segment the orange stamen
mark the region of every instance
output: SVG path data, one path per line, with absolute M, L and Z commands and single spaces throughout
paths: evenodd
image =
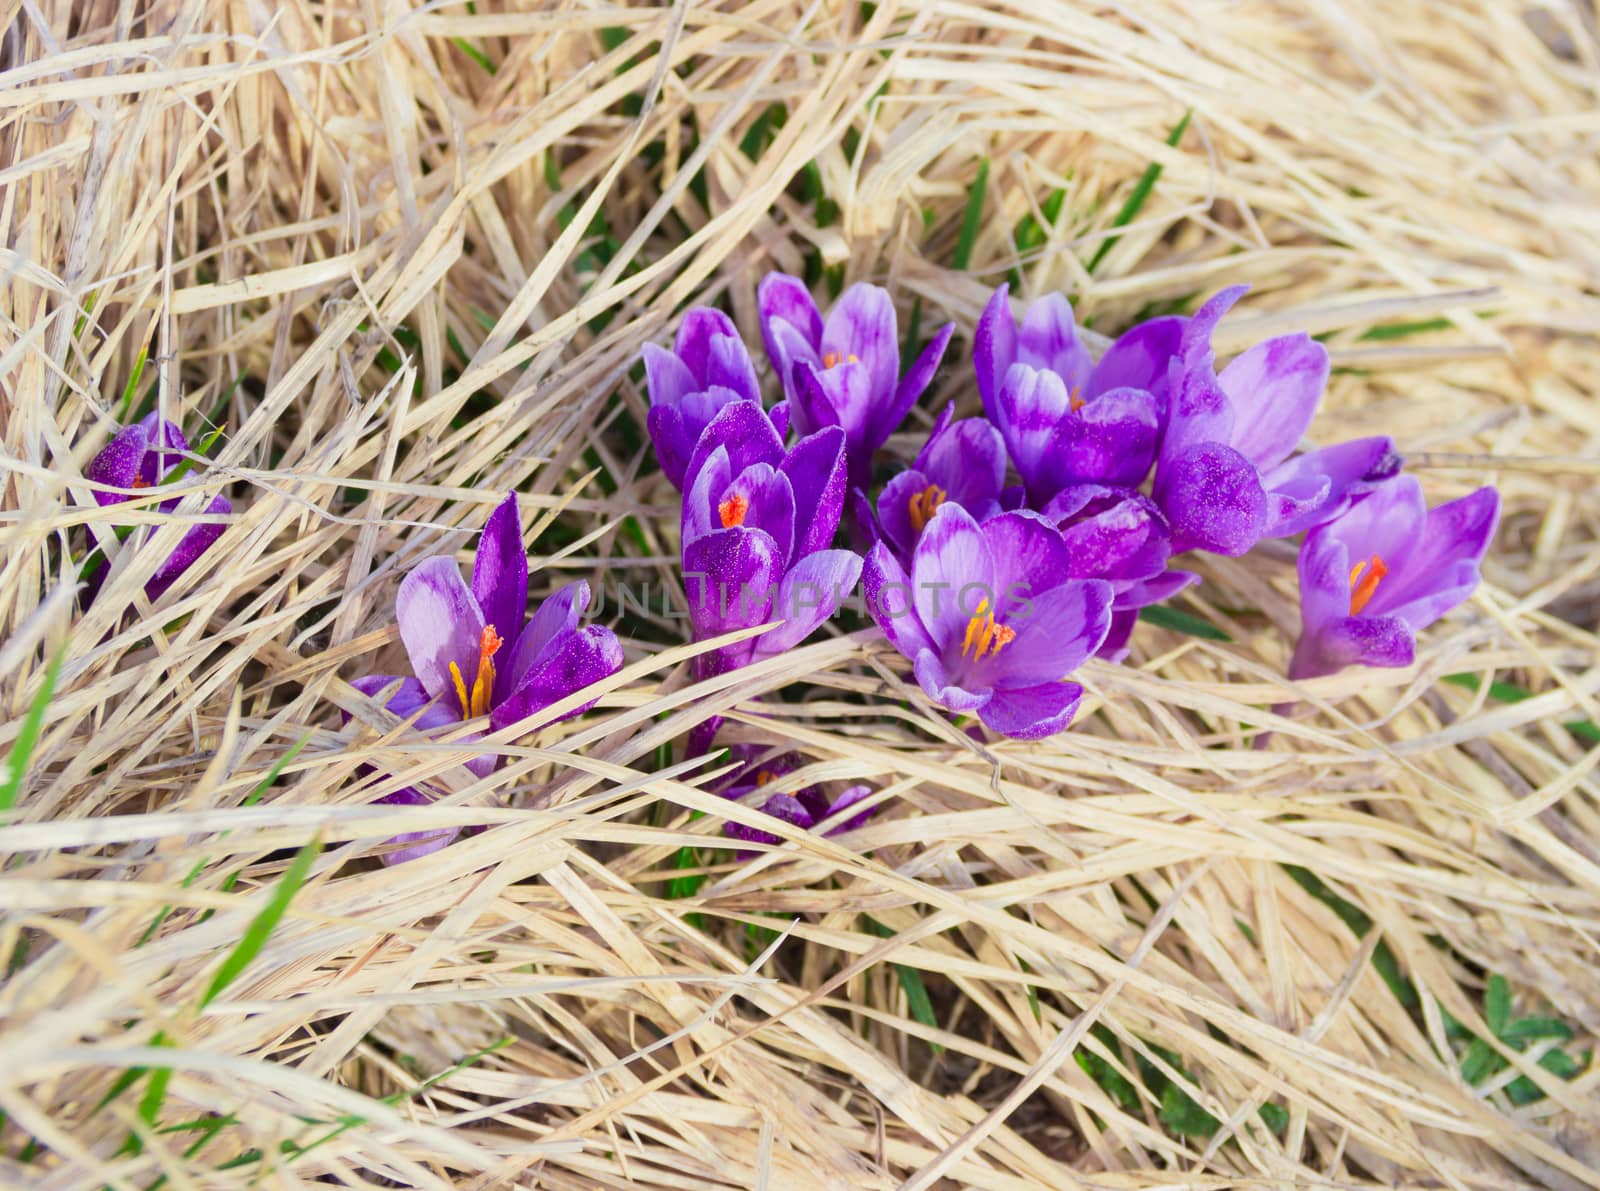
M 1081 395 L 1081 389 L 1075 386 L 1069 394 L 1069 407 L 1072 412 L 1078 412 L 1088 403 Z
M 749 510 L 750 503 L 748 498 L 742 494 L 735 493 L 724 500 L 718 505 L 718 511 L 722 526 L 726 528 L 741 527 Z
M 476 718 L 489 714 L 496 674 L 493 657 L 503 644 L 503 640 L 492 625 L 485 625 L 480 635 L 480 656 L 470 695 L 460 670 L 456 663 L 450 663 L 450 671 L 464 718 Z
M 830 369 L 844 362 L 858 363 L 859 359 L 854 353 L 850 354 L 846 357 L 837 352 L 831 351 L 823 353 L 822 362 L 824 369 Z
M 136 475 L 131 483 L 131 487 L 135 489 L 144 489 L 150 486 L 149 481 L 145 479 L 142 475 Z
M 1390 572 L 1381 556 L 1374 554 L 1369 561 L 1358 562 L 1351 570 L 1350 575 L 1351 592 L 1350 599 L 1350 615 L 1359 615 L 1371 600 L 1383 578 Z
M 977 613 L 969 619 L 961 651 L 962 656 L 970 656 L 975 662 L 987 656 L 997 655 L 1003 647 L 1015 639 L 1016 633 L 1014 629 L 996 622 L 992 613 L 988 612 L 988 601 L 984 600 L 978 606 Z
M 930 484 L 924 489 L 911 496 L 908 505 L 909 518 L 914 531 L 920 533 L 946 498 L 946 491 L 935 485 Z

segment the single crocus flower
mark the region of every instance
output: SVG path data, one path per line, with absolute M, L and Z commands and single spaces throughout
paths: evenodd
M 856 829 L 869 821 L 876 807 L 836 822 L 837 815 L 870 796 L 872 789 L 863 785 L 853 786 L 830 801 L 820 786 L 811 785 L 792 793 L 774 793 L 760 803 L 759 810 L 807 831 L 826 820 L 833 823 L 823 834 L 830 837 Z M 798 768 L 802 762 L 795 754 L 783 754 L 766 760 L 752 760 L 718 793 L 732 801 L 740 801 Z M 724 824 L 723 835 L 745 842 L 776 845 L 782 842 L 781 837 L 731 821 Z M 742 749 L 747 752 L 763 753 L 767 750 Z
M 178 426 L 154 413 L 120 430 L 90 462 L 84 474 L 89 481 L 111 487 L 138 490 L 157 486 L 180 465 L 190 446 Z M 154 573 L 144 589 L 151 599 L 157 598 L 219 538 L 226 527 L 221 523 L 199 524 L 188 530 Z M 132 493 L 94 491 L 95 500 L 102 508 L 134 499 Z M 220 495 L 213 497 L 203 512 L 209 517 L 231 513 L 231 501 Z M 161 512 L 170 513 L 180 505 L 181 497 L 159 503 Z
M 1467 599 L 1479 583 L 1479 564 L 1494 534 L 1500 513 L 1497 490 L 1487 487 L 1430 510 L 1415 477 L 1403 476 L 1381 485 L 1340 516 L 1308 533 L 1298 558 L 1303 630 L 1288 671 L 1293 680 L 1332 674 L 1352 664 L 1394 667 L 1410 665 L 1414 658 L 1416 634 Z
M 829 549 L 842 513 L 845 481 L 844 434 L 838 427 L 825 427 L 786 450 L 774 427 L 757 406 L 736 402 L 719 413 L 701 437 L 689 466 L 690 488 L 683 501 L 682 560 L 694 640 L 706 640 L 734 630 L 780 620 L 784 622 L 768 632 L 696 657 L 696 674 L 702 678 L 732 670 L 797 645 L 838 608 L 859 577 L 861 560 L 853 551 Z
M 1150 320 L 1135 326 L 1114 342 L 1097 365 L 1078 337 L 1071 305 L 1061 293 L 1048 294 L 1028 307 L 1020 326 L 1014 321 L 1005 284 L 997 288 L 980 318 L 975 334 L 974 363 L 985 412 L 1000 431 L 1034 508 L 1042 508 L 1059 490 L 1078 483 L 1133 487 L 1142 483 L 1156 456 L 1170 360 L 1182 335 L 1183 319 L 1172 317 Z
M 672 352 L 649 343 L 642 350 L 651 405 L 647 425 L 665 476 L 681 491 L 685 486 L 685 474 L 693 449 L 704 429 L 721 409 L 735 400 L 760 403 L 761 397 L 753 362 L 732 321 L 724 313 L 707 307 L 688 310 L 679 326 Z M 787 411 L 775 411 L 786 426 Z
M 951 711 L 975 713 L 991 730 L 1014 738 L 1035 739 L 1065 729 L 1076 710 L 1083 690 L 1079 684 L 1062 680 L 1098 649 L 1108 630 L 1114 594 L 1109 582 L 1071 578 L 1072 560 L 1059 531 L 1040 515 L 1024 511 L 1002 513 L 980 524 L 961 507 L 947 502 L 938 509 L 916 546 L 909 574 L 883 542 L 873 546 L 863 573 L 868 608 L 892 644 L 911 660 L 918 683 L 933 701 Z
M 970 418 L 952 422 L 954 405 L 945 408 L 910 468 L 891 478 L 878 498 L 876 517 L 863 522 L 873 524 L 877 538 L 888 545 L 904 568 L 910 566 L 914 547 L 934 515 L 945 502 L 957 503 L 980 522 L 1000 512 L 1006 469 L 1006 452 L 1001 436 L 985 418 Z M 858 520 L 864 516 L 858 507 Z
M 1291 457 L 1314 415 L 1329 372 L 1327 350 L 1302 332 L 1257 343 L 1216 374 L 1211 339 L 1215 325 L 1247 287 L 1237 286 L 1218 293 L 1187 323 L 1172 371 L 1169 411 L 1154 482 L 1154 495 L 1172 529 L 1175 554 L 1195 548 L 1237 557 L 1263 538 L 1293 536 L 1338 515 L 1349 503 L 1398 471 L 1402 461 L 1389 437 L 1370 437 Z
M 396 621 L 415 676 L 374 675 L 355 678 L 350 685 L 372 698 L 390 690 L 384 705 L 395 714 L 406 718 L 421 712 L 418 727 L 433 728 L 488 716 L 491 731 L 506 728 L 617 672 L 623 664 L 623 652 L 612 630 L 600 625 L 578 625 L 591 596 L 587 582 L 574 582 L 546 598 L 526 625 L 528 560 L 522 541 L 515 492 L 490 514 L 478 543 L 470 587 L 452 557 L 438 556 L 417 564 L 401 583 L 396 600 Z M 427 833 L 425 842 L 387 854 L 390 863 L 444 847 L 458 832 Z M 465 765 L 480 778 L 492 772 L 500 758 L 492 753 L 473 757 Z M 410 787 L 384 797 L 381 802 L 414 804 L 431 800 Z M 593 699 L 568 713 L 568 718 L 593 707 Z
M 1191 572 L 1167 568 L 1171 553 L 1171 535 L 1164 517 L 1151 498 L 1136 490 L 1098 485 L 1077 485 L 1063 490 L 1047 504 L 1043 515 L 1059 528 L 1068 552 L 1071 577 L 1106 579 L 1115 593 L 1110 628 L 1096 656 L 1119 662 L 1128 653 L 1128 642 L 1140 608 L 1166 600 L 1200 579 Z
M 802 435 L 836 424 L 845 431 L 851 487 L 865 487 L 869 481 L 872 455 L 896 429 L 932 379 L 955 328 L 953 324 L 944 325 L 902 378 L 896 314 L 887 290 L 860 282 L 849 287 L 825 319 L 800 279 L 776 271 L 765 276 L 757 292 L 765 348 L 787 396 L 794 425 Z

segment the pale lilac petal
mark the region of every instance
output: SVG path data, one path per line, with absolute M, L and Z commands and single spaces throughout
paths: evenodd
M 1352 565 L 1346 543 L 1336 535 L 1323 531 L 1315 531 L 1308 535 L 1298 554 L 1297 568 L 1304 635 L 1314 635 L 1321 627 L 1350 615 L 1351 593 L 1350 573 Z
M 823 319 L 805 284 L 798 278 L 779 272 L 770 272 L 759 283 L 757 294 L 759 316 L 769 359 L 781 376 L 786 374 L 789 366 L 798 358 L 792 354 L 792 350 L 774 341 L 773 324 L 780 322 L 793 331 L 800 342 L 809 346 L 813 359 L 820 349 L 823 331 Z
M 935 646 L 917 616 L 910 578 L 885 544 L 881 542 L 871 547 L 863 567 L 862 578 L 864 599 L 869 612 L 893 646 L 908 658 L 914 658 L 921 652 L 934 650 Z
M 514 724 L 616 673 L 624 664 L 623 651 L 614 633 L 604 626 L 591 624 L 557 638 L 552 648 L 545 651 L 541 660 L 524 675 L 509 697 L 492 710 L 490 721 L 495 731 Z M 595 703 L 593 698 L 560 718 L 566 719 L 588 710 Z
M 523 543 L 516 496 L 513 491 L 489 516 L 477 543 L 471 587 L 485 618 L 507 646 L 513 646 L 521 632 L 527 609 L 528 563 Z
M 730 528 L 721 522 L 720 509 L 729 502 L 742 502 L 745 510 L 742 520 L 735 523 L 750 529 L 763 531 L 773 540 L 781 559 L 787 564 L 792 558 L 796 533 L 796 498 L 786 475 L 769 464 L 759 463 L 746 468 L 736 476 L 723 492 L 718 503 L 718 528 Z
M 959 712 L 969 712 L 979 710 L 994 696 L 993 690 L 987 687 L 974 690 L 959 684 L 948 672 L 938 654 L 931 650 L 923 650 L 915 658 L 913 664 L 914 674 L 921 688 L 934 702 L 948 710 Z
M 1201 444 L 1212 443 L 1226 444 L 1231 442 L 1235 425 L 1233 410 L 1211 366 L 1210 355 L 1195 363 L 1175 364 L 1171 376 L 1167 422 L 1160 449 L 1162 465 Z
M 1327 349 L 1304 333 L 1264 340 L 1234 359 L 1220 374 L 1219 381 L 1236 414 L 1232 446 L 1263 470 L 1273 467 L 1288 457 L 1309 428 L 1330 374 Z
M 1052 292 L 1034 301 L 1026 311 L 1017 335 L 1017 361 L 1061 377 L 1069 391 L 1081 391 L 1088 381 L 1092 364 L 1077 335 L 1073 307 L 1063 294 Z
M 1383 667 L 1407 667 L 1414 661 L 1415 639 L 1411 628 L 1396 617 L 1346 616 L 1319 626 L 1316 632 L 1303 634 L 1290 663 L 1288 674 L 1291 679 L 1300 680 L 1335 673 L 1353 664 Z
M 752 658 L 772 656 L 799 645 L 819 626 L 834 614 L 854 589 L 861 574 L 862 558 L 849 550 L 825 550 L 810 555 L 799 561 L 783 578 L 778 589 L 772 613 L 774 618 L 784 618 L 782 624 L 757 639 Z
M 893 401 L 879 406 L 875 411 L 868 437 L 875 449 L 898 429 L 907 414 L 931 383 L 954 332 L 954 323 L 942 327 L 918 356 L 894 390 Z
M 737 398 L 757 402 L 761 400 L 759 382 L 752 359 L 742 340 L 736 337 L 717 337 L 710 341 L 707 352 L 704 388 L 710 389 L 720 388 L 733 392 Z
M 149 441 L 149 431 L 141 422 L 120 429 L 102 449 L 94 456 L 85 469 L 85 478 L 92 482 L 117 488 L 130 489 L 140 474 L 140 466 L 145 456 Z M 131 499 L 130 495 L 96 490 L 93 495 L 99 506 L 109 506 Z
M 1040 515 L 1029 511 L 999 513 L 979 526 L 992 562 L 991 576 L 995 594 L 988 608 L 1003 619 L 1008 619 L 1019 603 L 1027 598 L 1057 587 L 1068 578 L 1072 561 L 1061 534 L 1054 524 Z
M 1092 371 L 1084 397 L 1090 398 L 1116 388 L 1137 388 L 1156 393 L 1159 403 L 1167 386 L 1169 363 L 1176 357 L 1187 320 L 1179 316 L 1166 316 L 1139 323 L 1116 339 Z
M 844 363 L 856 359 L 866 374 L 865 388 L 873 405 L 890 400 L 899 379 L 899 354 L 896 313 L 886 289 L 865 283 L 856 283 L 848 288 L 828 313 L 823 328 L 821 347 L 824 364 L 832 352 Z
M 1032 687 L 997 690 L 992 698 L 978 710 L 979 717 L 986 726 L 999 734 L 1016 739 L 1029 740 L 1040 739 L 1064 730 L 1070 723 L 1079 705 L 1083 689 L 1079 684 L 1070 682 L 1051 682 Z
M 1117 611 L 1140 609 L 1152 604 L 1164 602 L 1191 586 L 1200 583 L 1200 576 L 1196 573 L 1175 569 L 1170 569 L 1150 578 L 1127 585 L 1114 584 L 1118 591 L 1113 606 Z
M 1232 449 L 1212 441 L 1195 446 L 1173 460 L 1164 460 L 1156 475 L 1155 498 L 1172 530 L 1174 554 L 1197 548 L 1229 556 L 1242 555 L 1258 541 L 1267 516 L 1266 496 L 1254 466 Z
M 986 599 L 992 610 L 1000 597 L 995 584 L 995 560 L 982 532 L 972 516 L 958 506 L 945 503 L 926 526 L 914 552 L 912 576 L 914 606 L 919 620 L 934 642 L 942 648 L 960 640 L 979 603 Z
M 1423 537 L 1428 515 L 1425 498 L 1419 481 L 1412 475 L 1402 475 L 1379 486 L 1336 520 L 1313 532 L 1313 536 L 1326 534 L 1343 543 L 1348 550 L 1350 567 L 1377 554 L 1394 570 L 1411 554 Z
M 1403 620 L 1414 630 L 1420 630 L 1469 598 L 1479 583 L 1479 564 L 1493 537 L 1498 524 L 1500 503 L 1496 489 L 1485 488 L 1428 511 L 1421 540 L 1408 556 L 1398 560 L 1394 582 L 1380 584 L 1368 609 L 1374 615 L 1390 615 Z
M 1004 485 L 1007 459 L 1004 442 L 998 430 L 984 418 L 970 418 L 936 427 L 914 464 L 914 469 L 928 477 L 925 483 L 937 484 L 945 493 L 945 498 L 962 505 L 977 519 L 982 520 L 998 510 L 1000 494 Z
M 802 368 L 821 369 L 821 360 L 817 345 L 807 339 L 799 330 L 782 320 L 773 320 L 763 325 L 773 369 L 778 376 L 786 397 L 791 402 L 798 402 L 801 382 L 798 374 Z M 803 409 L 797 408 L 792 411 L 802 433 L 807 431 Z
M 847 482 L 845 437 L 843 431 L 835 427 L 826 427 L 798 441 L 779 465 L 793 492 L 796 513 L 793 557 L 799 558 L 831 545 L 842 514 Z
M 1038 371 L 1017 363 L 1008 370 L 997 397 L 995 424 L 1001 433 L 1015 465 L 1029 487 L 1042 486 L 1051 472 L 1053 451 L 1057 444 L 1057 429 L 1072 413 L 1070 396 L 1060 378 L 1051 373 Z
M 645 368 L 647 389 L 652 409 L 676 407 L 690 393 L 702 388 L 687 364 L 676 355 L 654 344 L 646 344 L 641 352 Z
M 456 698 L 450 666 L 454 662 L 469 688 L 477 669 L 484 618 L 479 604 L 463 580 L 454 559 L 436 556 L 420 563 L 403 579 L 396 597 L 396 621 L 413 670 L 431 696 Z
M 973 347 L 973 361 L 977 383 L 985 414 L 990 421 L 998 423 L 1000 417 L 998 405 L 1001 388 L 1010 369 L 1017 361 L 1017 331 L 1008 300 L 1008 285 L 1002 284 L 992 294 L 976 326 Z
M 495 702 L 499 702 L 520 685 L 529 672 L 544 661 L 547 654 L 562 637 L 575 631 L 591 597 L 588 581 L 578 580 L 563 587 L 544 599 L 516 641 L 514 650 L 497 658 L 497 677 L 495 687 Z
M 713 346 L 720 341 L 739 342 L 738 332 L 730 318 L 724 312 L 708 307 L 695 307 L 687 311 L 681 320 L 675 337 L 674 352 L 695 376 L 696 388 L 704 388 L 710 383 L 709 366 Z

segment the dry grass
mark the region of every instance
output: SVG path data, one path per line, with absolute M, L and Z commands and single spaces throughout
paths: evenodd
M 4 218 L 1 747 L 9 748 L 59 646 L 62 674 L 0 849 L 0 950 L 13 965 L 0 998 L 0 1183 L 46 1189 L 321 1185 L 492 1188 L 1600 1187 L 1600 1076 L 1584 1060 L 1599 1030 L 1600 810 L 1595 739 L 1566 726 L 1599 713 L 1600 42 L 1566 2 L 1084 3 L 681 6 L 502 13 L 496 3 L 25 0 L 0 5 L 0 210 Z M 1015 267 L 1029 293 L 1065 287 L 1101 330 L 1223 283 L 1253 282 L 1235 340 L 1301 324 L 1327 333 L 1339 365 L 1317 437 L 1393 432 L 1436 499 L 1496 481 L 1508 508 L 1482 593 L 1429 636 L 1413 671 L 1354 673 L 1306 684 L 1293 722 L 1272 715 L 1295 609 L 1288 550 L 1210 564 L 1194 610 L 1232 642 L 1143 626 L 1129 666 L 1091 665 L 1082 722 L 1048 743 L 979 748 L 933 716 L 870 631 L 827 638 L 730 678 L 690 687 L 677 622 L 628 611 L 629 666 L 586 718 L 501 740 L 506 766 L 474 785 L 462 751 L 373 713 L 344 680 L 401 665 L 390 614 L 398 576 L 428 553 L 461 549 L 507 487 L 523 492 L 541 589 L 581 574 L 605 584 L 673 584 L 673 497 L 636 441 L 644 400 L 630 362 L 691 301 L 723 301 L 754 340 L 754 280 L 811 259 L 969 331 L 988 289 Z M 157 552 L 119 544 L 81 477 L 146 346 L 157 406 L 192 429 L 214 415 L 224 431 L 186 491 L 231 493 L 236 511 L 218 548 L 154 608 L 141 593 Z M 886 809 L 868 828 L 834 841 L 798 836 L 746 863 L 712 846 L 726 806 L 663 750 L 698 720 L 730 707 L 730 737 L 799 749 L 813 779 L 880 786 Z M 1580 1073 L 1569 1082 L 1498 1042 L 1506 1068 L 1471 1085 L 1461 1073 L 1491 975 L 1504 977 L 1517 1012 L 1561 1019 Z M 278 926 L 240 977 L 205 1004 L 220 964 L 313 834 L 324 848 Z M 370 858 L 395 831 L 448 820 L 491 828 L 422 861 L 386 870 Z M 450 792 L 441 809 L 378 808 L 363 764 Z M 82 615 L 64 585 L 93 538 L 115 556 L 106 593 Z M 969 271 L 952 267 L 978 158 L 992 163 Z M 1166 169 L 1150 198 L 1090 275 L 1114 217 L 1151 161 Z M 1519 703 L 1438 680 L 1465 672 L 1538 693 Z M 771 104 L 788 116 L 753 162 L 739 146 Z M 1359 909 L 1343 918 L 1287 867 L 1300 866 Z M 976 396 L 953 367 L 924 405 Z M 1521 1074 L 1544 1096 L 1514 1105 L 1506 1088 Z M 1015 242 L 1031 212 L 1050 232 Z

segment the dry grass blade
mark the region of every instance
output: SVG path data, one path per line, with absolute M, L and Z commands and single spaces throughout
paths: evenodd
M 1402 0 L 1387 4 L 742 3 L 628 8 L 464 3 L 30 0 L 0 8 L 0 692 L 10 805 L 0 829 L 0 1184 L 57 1190 L 299 1185 L 506 1188 L 1599 1187 L 1600 928 L 1600 222 L 1600 40 L 1577 6 Z M 755 343 L 754 284 L 767 269 L 887 284 L 924 330 L 954 319 L 960 353 L 991 287 L 1069 291 L 1094 337 L 1232 282 L 1253 284 L 1225 348 L 1298 326 L 1324 337 L 1339 364 L 1314 435 L 1394 434 L 1435 500 L 1495 481 L 1507 509 L 1481 594 L 1426 637 L 1412 671 L 1340 674 L 1287 691 L 1280 676 L 1297 618 L 1291 551 L 1212 561 L 1183 618 L 1142 626 L 1127 666 L 1090 665 L 1081 722 L 1045 743 L 978 746 L 928 707 L 884 644 L 861 625 L 696 688 L 682 646 L 674 495 L 648 456 L 637 354 L 694 301 L 721 304 Z M 540 593 L 588 577 L 630 660 L 585 717 L 470 744 L 380 715 L 347 680 L 405 668 L 391 614 L 398 578 L 426 555 L 464 551 L 509 488 L 520 492 Z M 788 782 L 869 783 L 884 808 L 867 826 L 829 840 L 710 793 L 721 762 L 683 764 L 673 743 L 717 713 L 729 738 L 800 755 Z M 97 506 L 83 469 L 128 411 L 159 410 L 209 447 L 176 486 L 176 519 L 149 493 L 114 512 Z M 143 593 L 157 560 L 224 490 L 235 507 L 215 550 L 154 603 Z M 391 835 L 446 826 L 484 829 L 397 868 L 376 860 Z M 772 826 L 782 843 L 742 856 L 720 845 L 723 821 Z M 946 367 L 916 417 L 975 399 L 963 367 Z M 73 608 L 75 571 L 97 547 L 106 561 L 93 606 Z M 385 791 L 420 782 L 441 796 L 432 808 L 372 804 Z M 462 764 L 482 746 L 506 758 L 486 781 Z

